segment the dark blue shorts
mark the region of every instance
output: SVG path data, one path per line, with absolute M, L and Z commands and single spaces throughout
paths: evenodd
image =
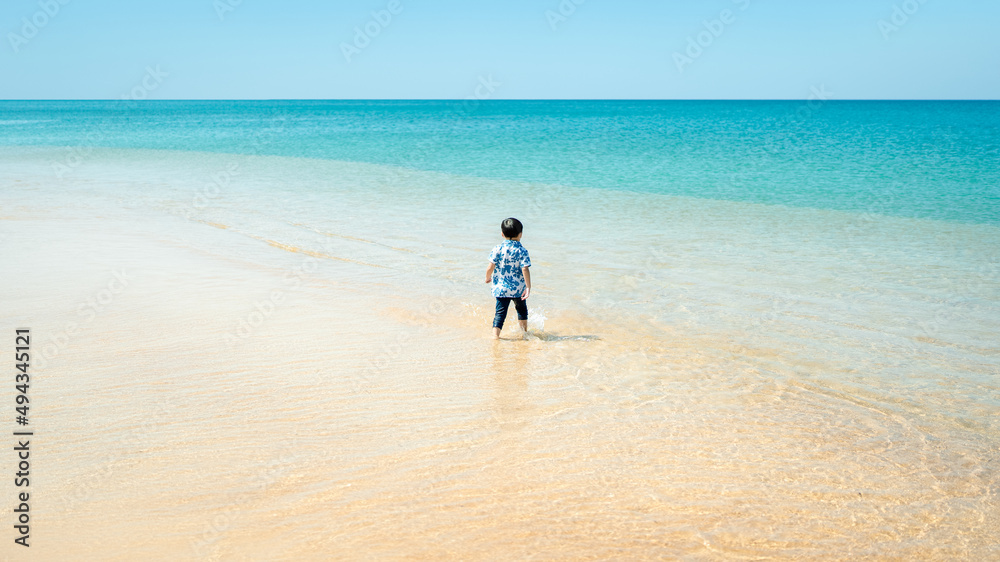
M 498 297 L 496 300 L 496 310 L 493 325 L 494 328 L 502 328 L 507 314 L 510 302 L 514 301 L 515 309 L 519 320 L 527 320 L 528 316 L 528 312 L 526 300 L 519 298 L 510 298 Z

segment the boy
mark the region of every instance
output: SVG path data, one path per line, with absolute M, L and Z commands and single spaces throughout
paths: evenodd
M 526 301 L 530 292 L 531 283 L 529 269 L 531 262 L 527 251 L 520 243 L 523 227 L 521 222 L 515 218 L 507 218 L 501 224 L 501 230 L 505 240 L 493 249 L 490 256 L 490 263 L 486 275 L 486 283 L 493 283 L 492 293 L 496 300 L 496 310 L 493 325 L 493 339 L 499 339 L 510 303 L 513 299 L 521 330 L 526 333 L 528 313 Z

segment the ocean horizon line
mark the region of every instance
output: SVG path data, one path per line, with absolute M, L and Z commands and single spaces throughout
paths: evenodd
M 131 103 L 154 102 L 207 102 L 211 101 L 230 102 L 275 101 L 302 102 L 306 101 L 361 102 L 371 102 L 375 101 L 386 102 L 396 101 L 401 102 L 456 102 L 475 101 L 479 103 L 518 102 L 789 102 L 810 101 L 809 96 L 800 98 L 515 98 L 472 100 L 465 98 L 172 98 L 150 99 L 112 98 L 22 98 L 0 99 L 0 102 L 47 102 L 106 101 L 127 101 Z M 1000 102 L 1000 99 L 956 98 L 845 98 L 823 100 L 824 103 L 855 102 Z

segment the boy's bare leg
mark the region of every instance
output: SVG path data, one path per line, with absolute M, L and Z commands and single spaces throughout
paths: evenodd
M 499 328 L 494 327 L 493 330 L 493 339 L 500 339 L 500 337 L 501 329 Z
M 527 320 L 518 320 L 519 324 L 523 333 L 528 331 L 527 324 Z

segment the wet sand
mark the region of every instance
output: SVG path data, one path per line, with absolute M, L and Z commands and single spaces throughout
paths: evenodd
M 8 197 L 0 218 L 5 273 L 0 283 L 6 330 L 29 325 L 38 344 L 32 391 L 37 450 L 32 554 L 40 560 L 315 559 L 695 559 L 820 558 L 947 559 L 996 557 L 1000 526 L 996 440 L 992 429 L 939 421 L 787 370 L 764 371 L 767 348 L 750 349 L 727 333 L 694 332 L 642 315 L 617 323 L 584 308 L 549 311 L 543 327 L 522 341 L 509 325 L 499 343 L 490 340 L 488 291 L 472 284 L 432 287 L 406 284 L 396 272 L 359 260 L 342 260 L 243 235 L 227 227 L 85 198 L 34 205 L 30 197 Z M 3 184 L 3 189 L 56 191 L 35 176 Z

